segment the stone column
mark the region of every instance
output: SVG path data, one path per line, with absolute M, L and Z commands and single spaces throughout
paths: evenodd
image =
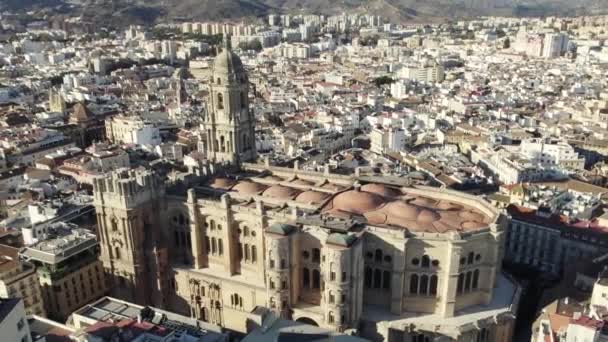
M 199 228 L 199 214 L 197 206 L 197 197 L 194 189 L 189 189 L 187 193 L 188 199 L 187 203 L 189 216 L 190 225 L 191 245 L 191 251 L 193 259 L 194 266 L 197 270 L 203 267 L 203 260 L 202 235 Z
M 464 243 L 457 234 L 453 234 L 450 238 L 448 249 L 448 257 L 446 261 L 445 269 L 440 274 L 441 277 L 440 282 L 441 285 L 440 292 L 441 297 L 440 302 L 439 314 L 445 317 L 453 317 L 455 311 L 458 279 L 459 271 L 459 262 L 462 252 L 462 244 Z

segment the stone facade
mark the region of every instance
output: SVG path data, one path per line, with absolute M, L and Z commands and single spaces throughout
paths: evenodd
M 241 163 L 255 158 L 252 118 L 246 106 L 247 96 L 246 77 L 237 56 L 226 49 L 214 64 L 214 82 L 207 129 L 207 156 L 210 163 L 197 184 L 185 191 L 164 187 L 150 171 L 118 171 L 94 183 L 103 265 L 113 282 L 114 296 L 160 307 L 241 332 L 247 331 L 258 306 L 267 307 L 283 317 L 339 331 L 357 330 L 361 336 L 374 340 L 399 341 L 510 341 L 519 290 L 517 285 L 503 275 L 500 268 L 503 252 L 503 232 L 507 221 L 493 207 L 476 197 L 443 189 L 383 183 L 383 178 L 335 175 L 326 168 L 324 172 L 312 172 L 264 165 Z M 220 93 L 223 102 L 223 113 L 215 101 Z

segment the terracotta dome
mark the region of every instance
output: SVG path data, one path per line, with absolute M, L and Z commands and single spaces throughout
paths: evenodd
M 344 187 L 333 183 L 327 183 L 323 185 L 322 184 L 321 188 L 335 191 L 339 191 L 344 189 Z
M 431 223 L 437 221 L 441 219 L 441 217 L 436 211 L 427 209 L 422 209 L 419 214 L 417 218 L 417 221 L 423 223 Z
M 265 180 L 280 182 L 282 182 L 284 179 L 280 177 L 274 175 L 270 175 L 263 178 Z
M 377 194 L 382 196 L 389 197 L 397 197 L 401 195 L 401 192 L 398 190 L 387 186 L 383 184 L 372 183 L 361 186 L 361 190 L 364 191 Z
M 268 197 L 279 199 L 293 199 L 301 192 L 296 189 L 279 185 L 274 185 L 267 189 L 263 192 L 263 196 Z
M 305 186 L 310 186 L 314 184 L 315 183 L 307 180 L 306 180 L 298 178 L 291 181 L 290 180 L 290 184 Z
M 436 207 L 441 210 L 451 211 L 462 210 L 463 208 L 462 206 L 457 204 L 446 201 L 441 201 Z
M 386 206 L 382 208 L 382 212 L 389 216 L 402 220 L 410 220 L 412 221 L 416 220 L 419 214 L 420 210 L 417 206 L 412 205 L 400 200 L 389 202 Z
M 469 221 L 483 222 L 484 220 L 484 216 L 481 214 L 477 212 L 471 211 L 463 211 L 459 213 L 459 216 L 463 219 Z
M 210 188 L 227 190 L 234 186 L 237 182 L 235 180 L 227 178 L 225 178 L 219 177 L 214 179 L 212 183 L 208 186 L 212 187 Z
M 298 195 L 295 199 L 297 202 L 304 203 L 308 203 L 317 204 L 321 203 L 326 199 L 330 196 L 329 195 L 321 192 L 310 190 L 312 191 L 306 191 Z
M 235 191 L 240 194 L 248 195 L 252 195 L 257 194 L 266 189 L 267 187 L 265 185 L 249 181 L 241 181 L 232 188 L 233 191 Z
M 414 204 L 429 207 L 434 207 L 437 205 L 437 201 L 436 200 L 424 197 L 417 197 L 412 201 L 409 203 Z
M 469 230 L 474 230 L 479 229 L 486 226 L 484 223 L 472 221 L 466 221 L 461 223 L 461 227 L 464 229 Z
M 375 210 L 385 203 L 385 201 L 381 196 L 371 193 L 363 191 L 352 190 L 346 191 L 336 196 L 333 201 L 333 209 L 360 214 Z

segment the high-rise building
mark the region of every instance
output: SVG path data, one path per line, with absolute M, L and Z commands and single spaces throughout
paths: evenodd
M 22 298 L 26 313 L 30 315 L 46 316 L 38 278 L 34 265 L 26 261 L 19 260 L 18 254 L 19 250 L 16 248 L 0 245 L 0 298 Z
M 28 342 L 31 340 L 30 331 L 25 310 L 22 299 L 18 298 L 0 298 L 0 331 L 2 335 L 2 340 L 7 341 L 24 342 Z
M 21 256 L 36 266 L 47 315 L 54 320 L 63 321 L 76 309 L 104 295 L 107 289 L 102 264 L 98 259 L 98 244 L 95 234 L 83 229 L 77 228 L 73 230 L 65 229 L 55 230 L 47 239 L 26 248 L 21 252 Z

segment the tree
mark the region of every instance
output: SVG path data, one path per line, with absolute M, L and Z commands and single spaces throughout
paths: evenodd
M 392 84 L 394 81 L 391 77 L 387 76 L 382 76 L 374 79 L 373 82 L 376 86 L 376 87 L 380 88 L 383 85 L 388 84 Z

